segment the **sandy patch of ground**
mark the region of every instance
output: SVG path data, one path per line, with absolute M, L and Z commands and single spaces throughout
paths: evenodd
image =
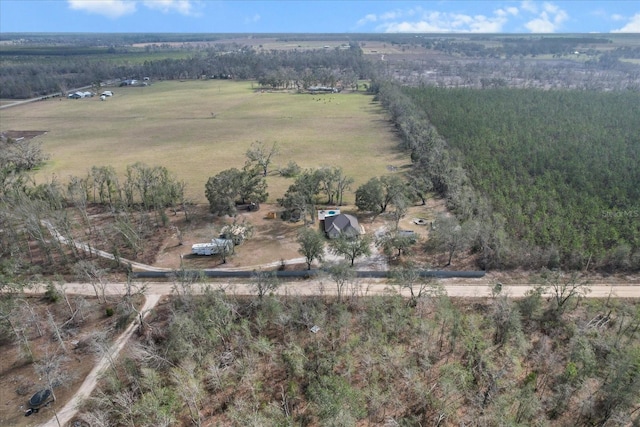
M 245 222 L 253 226 L 253 236 L 234 249 L 234 254 L 228 256 L 224 265 L 219 256 L 191 256 L 191 246 L 196 243 L 205 243 L 210 242 L 212 238 L 218 237 L 221 229 L 224 225 L 233 223 L 233 219 L 228 217 L 217 217 L 209 213 L 206 205 L 196 206 L 192 221 L 186 222 L 182 216 L 173 219 L 173 224 L 181 232 L 182 244 L 180 242 L 177 231 L 166 238 L 153 265 L 157 267 L 174 268 L 180 268 L 181 262 L 186 269 L 236 268 L 256 266 L 300 257 L 298 250 L 299 246 L 295 241 L 298 230 L 304 225 L 300 223 L 292 223 L 284 221 L 278 218 L 272 219 L 267 218 L 268 213 L 275 211 L 274 206 L 267 204 L 263 204 L 260 210 L 255 212 L 240 212 L 236 220 L 238 224 Z

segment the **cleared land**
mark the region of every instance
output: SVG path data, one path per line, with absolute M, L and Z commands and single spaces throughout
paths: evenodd
M 163 165 L 187 183 L 187 195 L 197 202 L 205 202 L 204 187 L 208 178 L 225 169 L 244 166 L 246 150 L 257 140 L 269 145 L 277 141 L 281 153 L 274 159 L 274 169 L 295 160 L 302 168 L 313 168 L 325 165 L 343 167 L 345 174 L 355 179 L 354 189 L 373 176 L 380 176 L 409 163 L 408 155 L 398 151 L 395 137 L 382 109 L 371 96 L 360 93 L 346 93 L 317 95 L 262 91 L 252 82 L 208 80 L 181 82 L 159 82 L 147 87 L 112 88 L 115 95 L 102 102 L 98 97 L 76 100 L 61 99 L 38 102 L 5 110 L 1 112 L 0 130 L 47 130 L 46 134 L 38 137 L 51 160 L 35 175 L 40 181 L 56 177 L 64 182 L 70 176 L 84 176 L 91 167 L 110 165 L 123 174 L 127 165 L 140 161 L 150 165 Z M 274 201 L 281 196 L 292 181 L 272 173 L 268 178 L 270 201 Z M 347 194 L 346 203 L 352 202 L 353 194 Z

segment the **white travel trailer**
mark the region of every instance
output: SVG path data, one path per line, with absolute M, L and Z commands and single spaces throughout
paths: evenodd
M 212 239 L 211 243 L 197 243 L 192 245 L 192 254 L 197 255 L 202 255 L 209 256 L 218 254 L 224 251 L 226 253 L 232 253 L 234 245 L 232 240 L 227 239 L 223 239 L 215 238 L 217 239 Z

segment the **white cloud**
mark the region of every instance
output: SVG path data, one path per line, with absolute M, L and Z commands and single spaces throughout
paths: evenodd
M 631 17 L 629 20 L 622 28 L 611 31 L 617 33 L 640 33 L 640 12 Z
M 380 16 L 380 20 L 392 20 L 401 18 L 401 17 L 405 14 L 401 11 L 395 10 L 397 11 L 391 11 L 384 13 Z M 409 10 L 405 13 L 408 15 L 413 15 L 415 11 L 411 10 Z
M 72 9 L 105 16 L 114 19 L 123 16 L 135 13 L 137 10 L 137 5 L 141 1 L 131 0 L 67 0 L 70 8 Z M 149 9 L 159 11 L 166 14 L 175 12 L 187 16 L 194 16 L 198 15 L 195 6 L 201 2 L 190 0 L 143 0 L 141 3 Z
M 244 23 L 247 24 L 255 23 L 259 21 L 260 21 L 261 17 L 259 14 L 253 14 L 255 15 L 245 18 Z
M 492 33 L 501 32 L 507 21 L 508 16 L 518 13 L 518 8 L 496 9 L 491 16 L 479 15 L 472 15 L 423 10 L 422 8 L 409 9 L 411 10 L 389 12 L 379 16 L 369 15 L 358 22 L 362 24 L 369 22 L 382 22 L 378 25 L 377 30 L 389 33 L 409 33 L 414 32 L 419 33 L 423 32 L 436 33 L 456 32 L 477 33 Z
M 365 25 L 370 22 L 376 22 L 377 20 L 377 16 L 374 14 L 367 14 L 365 17 L 357 21 L 357 26 L 361 26 Z
M 524 26 L 530 31 L 534 33 L 551 33 L 560 29 L 562 23 L 569 19 L 569 15 L 555 4 L 545 2 L 542 6 L 542 9 L 536 18 L 529 21 Z M 525 10 L 532 12 L 533 8 L 530 7 Z M 538 11 L 537 6 L 534 10 Z
M 517 16 L 519 12 L 518 8 L 514 7 L 509 7 L 502 9 L 498 9 L 494 11 L 494 14 L 498 16 L 509 16 L 507 15 Z
M 528 12 L 536 14 L 537 12 L 538 14 L 538 9 L 537 4 L 530 0 L 526 0 L 521 2 L 521 9 Z
M 111 18 L 118 18 L 122 16 L 134 13 L 136 10 L 136 5 L 135 1 L 125 0 L 68 0 L 68 4 L 71 9 L 76 10 L 83 11 L 88 13 L 102 15 Z
M 555 31 L 555 27 L 545 16 L 540 18 L 534 19 L 526 23 L 525 26 L 527 29 L 533 33 L 551 33 Z
M 388 32 L 392 33 L 411 32 L 422 32 L 445 33 L 453 32 L 466 33 L 501 33 L 508 27 L 513 27 L 515 21 L 519 21 L 520 28 L 536 33 L 548 33 L 560 31 L 565 23 L 570 18 L 567 12 L 555 3 L 548 1 L 523 0 L 517 6 L 508 4 L 484 14 L 466 14 L 424 9 L 420 7 L 403 10 L 395 10 L 379 14 L 370 14 L 359 20 L 357 26 L 363 26 L 370 23 L 377 23 L 376 31 Z
M 148 8 L 154 10 L 158 10 L 165 14 L 167 13 L 176 12 L 183 15 L 189 16 L 197 14 L 194 8 L 193 1 L 189 0 L 144 0 L 143 4 Z
M 546 3 L 546 1 L 543 5 L 543 9 L 544 11 L 552 14 L 556 13 L 561 12 L 561 10 L 558 6 L 551 3 Z

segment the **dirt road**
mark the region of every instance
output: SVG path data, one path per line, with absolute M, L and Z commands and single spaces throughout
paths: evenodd
M 306 296 L 336 295 L 335 285 L 329 280 L 317 280 L 305 280 L 282 283 L 275 294 L 293 296 L 297 295 Z M 590 292 L 586 296 L 592 298 L 640 298 L 640 284 L 607 284 L 603 283 L 589 285 Z M 490 296 L 492 285 L 479 281 L 475 283 L 471 280 L 466 284 L 448 283 L 446 279 L 436 282 L 450 297 L 465 297 L 469 298 Z M 404 296 L 409 296 L 411 292 L 407 289 L 402 290 L 390 286 L 385 279 L 365 279 L 357 281 L 354 286 L 358 288 L 358 295 L 378 295 L 390 292 L 399 292 Z M 213 289 L 224 290 L 227 294 L 238 295 L 256 295 L 250 284 L 237 282 L 221 282 L 206 283 Z M 146 287 L 146 295 L 171 295 L 173 284 L 169 282 L 147 282 Z M 515 298 L 524 297 L 529 290 L 533 289 L 534 285 L 502 285 L 502 293 Z M 71 294 L 94 295 L 94 291 L 89 285 L 80 283 L 68 283 L 65 290 Z M 125 293 L 125 283 L 107 285 L 106 293 L 113 295 L 121 295 Z M 202 293 L 203 285 L 196 284 L 193 288 L 193 293 Z

